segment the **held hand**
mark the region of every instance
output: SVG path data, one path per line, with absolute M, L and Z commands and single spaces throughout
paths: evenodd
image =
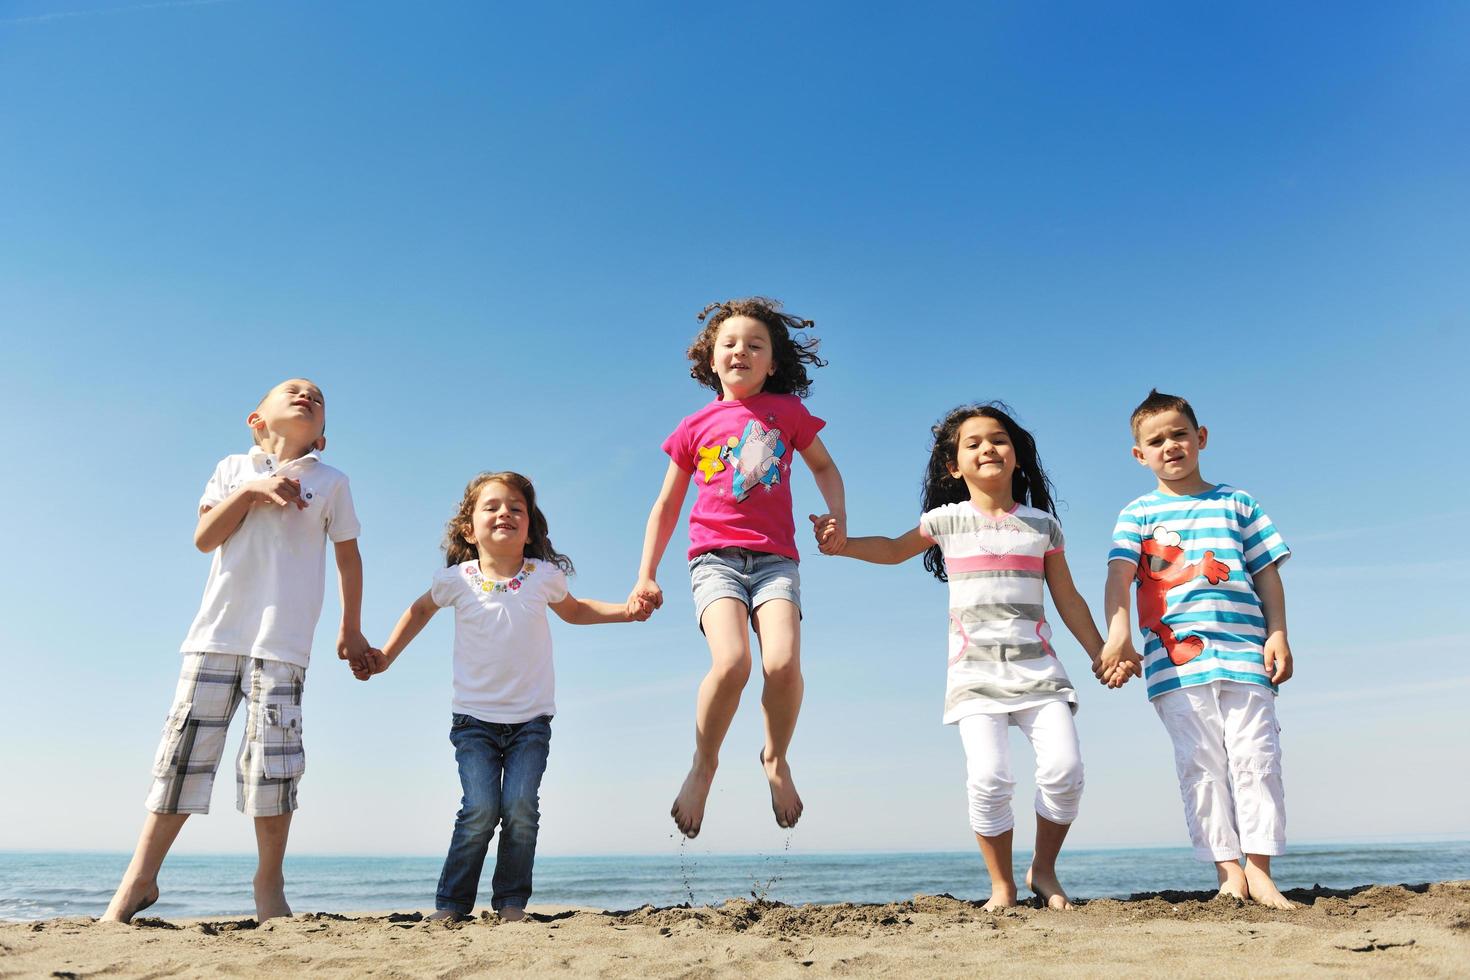
M 360 675 L 364 672 L 371 674 L 369 652 L 372 648 L 360 631 L 343 629 L 339 634 L 337 645 L 339 659 L 346 660 L 355 675 Z
M 1106 642 L 1093 666 L 1094 676 L 1103 684 L 1111 688 L 1121 687 L 1131 675 L 1141 673 L 1141 659 L 1133 648 L 1131 636 L 1123 639 Z
M 820 552 L 827 555 L 840 555 L 845 548 L 847 537 L 844 518 L 829 514 L 809 515 L 809 519 L 812 523 L 814 536 Z
M 295 505 L 300 511 L 308 506 L 302 495 L 299 481 L 284 476 L 277 475 L 246 483 L 246 488 L 252 493 L 252 504 L 269 504 L 281 507 Z
M 1293 659 L 1285 633 L 1273 633 L 1267 639 L 1264 645 L 1264 668 L 1272 683 L 1279 685 L 1292 677 L 1294 670 Z
M 630 622 L 643 622 L 650 618 L 654 609 L 652 601 L 645 595 L 639 593 L 635 590 L 628 598 L 625 607 L 626 616 Z
M 650 613 L 662 607 L 663 601 L 663 593 L 656 581 L 651 578 L 640 578 L 630 593 L 629 602 L 640 600 L 646 601 L 650 606 Z
M 1137 660 L 1122 659 L 1111 673 L 1104 681 L 1105 686 L 1111 689 L 1122 688 L 1132 676 L 1141 676 L 1141 665 Z

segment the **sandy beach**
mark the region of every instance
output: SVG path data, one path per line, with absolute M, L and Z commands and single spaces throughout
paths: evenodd
M 259 926 L 252 920 L 139 920 L 132 926 L 102 925 L 84 917 L 0 925 L 0 977 L 118 977 L 311 975 L 315 977 L 453 977 L 484 974 L 565 974 L 629 977 L 856 975 L 943 976 L 1057 969 L 1103 976 L 1203 975 L 1229 971 L 1266 976 L 1313 974 L 1463 976 L 1470 971 L 1470 880 L 1433 884 L 1287 892 L 1302 908 L 1280 913 L 1196 891 L 1088 901 L 1069 914 L 1024 907 L 999 913 L 983 912 L 977 904 L 938 895 L 883 905 L 780 905 L 739 900 L 715 907 L 645 908 L 628 911 L 536 908 L 525 922 L 507 925 L 487 916 L 463 923 L 426 922 L 420 913 L 346 915 L 310 912 Z

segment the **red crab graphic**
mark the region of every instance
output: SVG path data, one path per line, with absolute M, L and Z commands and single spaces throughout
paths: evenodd
M 1158 526 L 1151 537 L 1144 540 L 1137 572 L 1139 626 L 1157 635 L 1174 666 L 1183 665 L 1196 657 L 1203 651 L 1204 641 L 1196 636 L 1176 637 L 1172 629 L 1162 622 L 1166 607 L 1166 594 L 1172 588 L 1201 576 L 1213 585 L 1226 580 L 1230 574 L 1230 567 L 1216 559 L 1213 550 L 1206 551 L 1198 563 L 1186 564 L 1179 534 Z

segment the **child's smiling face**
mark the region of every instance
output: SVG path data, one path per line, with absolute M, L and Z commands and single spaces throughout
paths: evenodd
M 529 533 L 530 521 L 527 503 L 523 495 L 513 487 L 497 481 L 489 481 L 481 488 L 471 517 L 471 530 L 465 537 L 483 553 L 490 552 L 498 554 L 523 554 Z
M 1147 416 L 1139 421 L 1133 451 L 1134 457 L 1153 472 L 1162 483 L 1169 484 L 1198 479 L 1199 453 L 1206 445 L 1208 432 L 1204 426 L 1196 427 L 1182 411 L 1172 409 Z
M 957 434 L 955 459 L 948 464 L 951 477 L 963 478 L 967 484 L 989 490 L 1009 490 L 1016 464 L 1015 448 L 1008 432 L 1002 423 L 989 417 L 977 415 L 967 419 L 962 423 Z
M 776 370 L 769 329 L 760 321 L 748 316 L 733 316 L 721 323 L 714 341 L 711 365 L 723 388 L 722 399 L 744 399 L 758 393 Z

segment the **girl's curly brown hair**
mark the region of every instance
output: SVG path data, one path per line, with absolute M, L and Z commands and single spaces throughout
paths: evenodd
M 782 312 L 780 301 L 758 296 L 709 304 L 696 316 L 705 326 L 688 350 L 692 378 L 719 394 L 723 394 L 721 383 L 711 365 L 716 337 L 721 324 L 732 317 L 741 316 L 750 317 L 765 325 L 771 337 L 774 373 L 764 384 L 762 391 L 780 394 L 793 394 L 800 398 L 807 397 L 811 384 L 806 367 L 825 367 L 827 362 L 818 355 L 819 340 L 799 332 L 814 327 L 814 322 Z
M 547 519 L 536 504 L 534 487 L 526 476 L 510 471 L 480 473 L 468 483 L 457 511 L 446 525 L 444 547 L 447 568 L 477 558 L 479 550 L 465 535 L 472 532 L 472 515 L 482 489 L 487 483 L 498 482 L 520 493 L 526 501 L 529 523 L 527 539 L 523 552 L 524 557 L 552 562 L 565 574 L 574 574 L 573 562 L 566 556 L 556 551 L 550 542 Z

